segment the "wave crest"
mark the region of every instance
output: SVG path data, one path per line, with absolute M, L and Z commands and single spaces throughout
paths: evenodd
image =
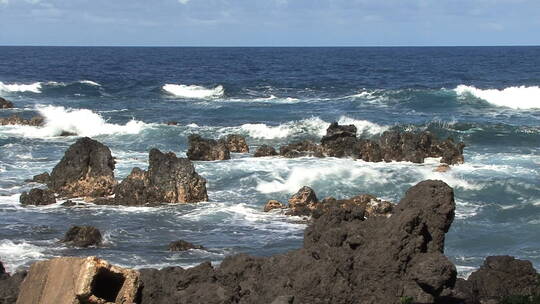
M 177 97 L 186 98 L 202 99 L 207 98 L 216 98 L 224 96 L 224 87 L 221 85 L 219 85 L 214 88 L 207 88 L 202 86 L 192 85 L 167 84 L 166 84 L 161 88 L 165 91 Z
M 30 84 L 8 84 L 1 82 L 0 83 L 0 92 L 10 93 L 23 92 L 41 93 L 42 86 L 42 82 L 37 82 Z
M 473 86 L 459 85 L 453 90 L 460 96 L 464 96 L 471 95 L 486 101 L 491 104 L 502 107 L 507 107 L 515 109 L 527 109 L 540 108 L 540 86 L 534 86 L 529 87 L 523 86 L 515 87 L 509 87 L 501 90 L 497 89 L 480 89 Z

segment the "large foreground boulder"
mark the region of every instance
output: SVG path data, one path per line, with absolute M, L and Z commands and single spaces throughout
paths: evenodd
M 27 276 L 20 287 L 20 293 L 16 304 L 57 304 L 61 303 L 80 304 L 115 303 L 119 304 L 132 303 L 137 303 L 137 295 L 140 285 L 138 271 L 114 266 L 103 260 L 93 257 L 83 258 L 63 257 L 49 260 L 36 262 L 31 266 Z
M 188 140 L 189 142 L 189 147 L 187 153 L 188 158 L 191 160 L 205 161 L 226 160 L 230 159 L 230 152 L 228 147 L 225 141 L 221 140 L 217 141 L 216 140 L 203 138 L 198 135 L 194 134 L 189 136 Z
M 85 197 L 93 198 L 106 196 L 112 194 L 116 183 L 114 176 L 115 162 L 108 147 L 97 141 L 87 137 L 79 139 L 72 145 L 68 149 L 61 160 L 53 169 L 48 183 L 49 188 L 64 198 Z
M 54 204 L 56 203 L 56 199 L 54 193 L 48 189 L 43 189 L 35 188 L 27 192 L 23 192 L 20 197 L 20 203 L 23 205 L 29 205 L 40 206 Z
M 453 221 L 455 205 L 452 189 L 441 181 L 424 181 L 408 190 L 391 217 L 365 217 L 365 209 L 358 205 L 352 205 L 348 207 L 334 206 L 316 218 L 305 231 L 303 248 L 271 257 L 254 257 L 243 254 L 227 257 L 218 268 L 207 262 L 193 268 L 168 267 L 162 270 L 148 269 L 141 270 L 141 278 L 144 284 L 142 291 L 142 303 L 365 303 L 402 303 L 407 300 L 413 303 L 452 303 L 452 289 L 456 280 L 456 268 L 443 254 L 445 234 Z
M 78 247 L 82 247 L 97 246 L 102 243 L 102 236 L 100 230 L 92 226 L 72 226 L 66 233 L 61 242 Z
M 0 109 L 2 109 L 13 108 L 14 106 L 12 102 L 1 97 L 0 98 Z
M 34 127 L 43 126 L 44 124 L 44 118 L 40 116 L 35 116 L 30 119 L 26 119 L 20 116 L 14 114 L 6 118 L 0 118 L 0 125 L 17 125 L 36 126 Z
M 173 152 L 163 153 L 157 149 L 152 149 L 149 154 L 149 167 L 147 171 L 136 168 L 117 186 L 114 200 L 105 200 L 104 203 L 136 206 L 145 205 L 155 205 L 165 203 L 191 203 L 203 201 L 207 201 L 208 197 L 206 187 L 206 180 L 197 173 L 191 161 L 185 158 L 178 158 Z

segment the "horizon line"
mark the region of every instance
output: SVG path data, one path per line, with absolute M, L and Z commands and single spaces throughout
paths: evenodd
M 59 45 L 51 44 L 53 45 L 39 44 L 23 44 L 19 45 L 15 44 L 0 44 L 0 47 L 111 47 L 126 48 L 130 47 L 139 48 L 428 48 L 447 47 L 445 48 L 454 47 L 540 47 L 540 44 L 512 44 L 490 45 L 304 45 L 306 46 L 298 45 L 239 45 L 226 45 L 222 46 L 218 45 L 203 45 L 199 46 L 193 45 Z

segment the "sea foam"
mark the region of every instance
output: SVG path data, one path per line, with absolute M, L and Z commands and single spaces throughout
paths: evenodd
M 0 92 L 8 93 L 23 92 L 41 93 L 42 86 L 42 82 L 37 82 L 30 84 L 8 84 L 1 82 L 0 83 Z
M 491 104 L 502 107 L 507 107 L 515 109 L 527 109 L 540 108 L 540 86 L 532 86 L 528 87 L 524 86 L 514 87 L 509 87 L 501 90 L 497 89 L 480 89 L 473 86 L 459 85 L 453 90 L 460 96 L 464 96 L 471 95 L 486 101 Z
M 224 95 L 224 88 L 221 84 L 214 88 L 207 88 L 202 86 L 192 85 L 170 84 L 166 84 L 161 88 L 165 91 L 177 97 L 186 98 L 202 99 L 209 98 L 216 98 L 220 97 Z

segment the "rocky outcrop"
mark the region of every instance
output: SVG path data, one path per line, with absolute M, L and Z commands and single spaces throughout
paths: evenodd
M 14 114 L 6 118 L 0 118 L 0 125 L 17 125 L 38 126 L 43 126 L 44 124 L 44 118 L 40 116 L 35 116 L 30 119 L 26 119 Z
M 186 251 L 192 249 L 199 249 L 203 250 L 205 249 L 204 247 L 200 245 L 196 245 L 192 243 L 183 240 L 179 240 L 177 241 L 171 242 L 168 247 L 168 250 L 171 251 Z
M 155 205 L 165 203 L 191 203 L 203 201 L 207 201 L 208 197 L 206 187 L 206 180 L 197 173 L 191 161 L 185 158 L 178 158 L 173 152 L 163 153 L 157 149 L 152 149 L 149 154 L 149 167 L 147 171 L 136 168 L 117 186 L 114 199 L 96 201 L 96 203 L 105 204 L 114 204 L 135 206 L 148 205 Z
M 308 140 L 297 142 L 282 146 L 280 148 L 279 154 L 284 157 L 288 158 L 292 158 L 310 156 L 319 157 L 323 157 L 323 152 L 321 146 L 313 142 Z
M 138 271 L 114 266 L 103 260 L 93 257 L 83 258 L 63 257 L 49 260 L 36 262 L 31 266 L 27 276 L 20 287 L 20 292 L 17 302 L 19 304 L 48 304 L 67 303 L 76 304 L 139 303 L 137 297 L 140 284 Z
M 1 97 L 0 98 L 0 109 L 2 109 L 13 108 L 14 106 L 12 102 Z
M 48 172 L 45 172 L 34 176 L 30 181 L 33 182 L 44 184 L 48 184 L 50 181 L 50 176 Z
M 198 135 L 194 134 L 189 136 L 188 140 L 189 142 L 189 147 L 187 153 L 188 158 L 191 160 L 205 161 L 226 160 L 230 159 L 230 152 L 228 147 L 226 143 L 222 140 L 218 141 L 211 139 L 205 139 Z
M 239 153 L 248 153 L 249 151 L 249 147 L 247 144 L 245 137 L 242 136 L 237 134 L 231 134 L 220 140 L 225 142 L 225 144 L 229 150 L 230 152 Z
M 276 200 L 269 200 L 265 205 L 263 209 L 264 212 L 268 212 L 272 210 L 279 209 L 285 209 L 286 207 L 284 204 Z
M 0 263 L 0 303 L 5 304 L 15 304 L 17 300 L 19 292 L 19 288 L 22 282 L 26 276 L 26 271 L 19 271 L 11 275 L 6 273 L 1 262 Z
M 72 145 L 68 148 L 60 162 L 56 165 L 52 171 L 48 185 L 51 190 L 66 198 L 81 197 L 95 198 L 102 197 L 112 194 L 116 183 L 114 175 L 115 162 L 108 147 L 97 141 L 87 137 L 79 139 Z
M 22 193 L 19 200 L 22 205 L 29 205 L 40 206 L 54 204 L 56 203 L 55 195 L 52 191 L 48 189 L 43 189 L 35 188 L 27 192 Z
M 100 231 L 96 228 L 92 226 L 72 226 L 66 233 L 61 242 L 74 246 L 79 247 L 100 246 L 102 242 L 102 236 Z
M 326 135 L 322 137 L 321 142 L 322 148 L 326 156 L 335 157 L 345 157 L 354 155 L 354 150 L 357 139 L 356 137 L 357 129 L 354 125 L 339 125 L 336 121 L 328 127 Z
M 141 278 L 144 284 L 141 303 L 368 303 L 400 303 L 404 299 L 411 299 L 415 303 L 449 303 L 456 278 L 456 270 L 452 263 L 443 255 L 444 237 L 454 217 L 455 206 L 452 189 L 441 181 L 424 181 L 408 190 L 391 217 L 365 217 L 365 211 L 361 206 L 355 205 L 346 207 L 334 206 L 316 218 L 305 231 L 303 248 L 283 254 L 270 257 L 253 257 L 243 254 L 227 257 L 217 268 L 206 262 L 194 268 L 169 267 L 162 270 L 141 270 Z
M 311 210 L 315 209 L 319 202 L 316 195 L 314 190 L 308 186 L 304 186 L 288 199 L 288 209 L 287 214 L 291 215 L 302 216 L 307 216 L 311 214 Z
M 467 280 L 459 279 L 456 285 L 456 292 L 464 299 L 466 304 L 496 303 L 538 303 L 532 301 L 523 301 L 532 298 L 536 298 L 536 301 L 540 301 L 540 276 L 529 261 L 520 260 L 510 256 L 492 256 L 487 257 L 480 269 L 472 273 Z M 519 302 L 518 299 L 524 300 Z M 514 299 L 514 301 L 509 300 Z
M 268 145 L 262 145 L 255 151 L 254 156 L 255 157 L 261 157 L 274 156 L 278 155 L 278 154 L 274 148 Z

